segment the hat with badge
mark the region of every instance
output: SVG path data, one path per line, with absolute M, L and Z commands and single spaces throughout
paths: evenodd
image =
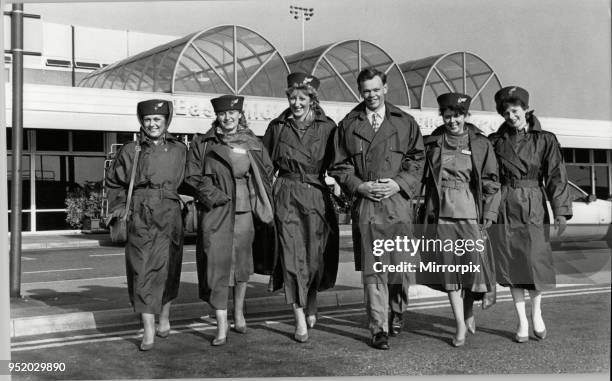
M 169 126 L 173 113 L 173 105 L 172 101 L 157 99 L 148 100 L 142 101 L 137 104 L 137 116 L 142 126 L 144 116 L 151 115 L 166 115 L 166 122 Z
M 215 113 L 218 113 L 233 110 L 239 111 L 243 111 L 243 107 L 244 97 L 240 96 L 232 95 L 223 95 L 223 96 L 216 98 L 211 99 L 211 103 L 213 107 Z
M 297 72 L 287 75 L 287 88 L 302 86 L 311 85 L 314 89 L 318 89 L 320 83 L 319 79 L 312 75 L 307 74 L 302 72 Z
M 498 109 L 504 102 L 521 101 L 525 107 L 529 107 L 529 93 L 524 89 L 520 87 L 516 86 L 509 86 L 501 89 L 495 93 L 494 98 Z
M 448 108 L 455 109 L 455 110 L 460 109 L 466 112 L 468 111 L 471 103 L 472 98 L 466 94 L 458 93 L 446 93 L 437 97 L 437 100 L 440 110 L 444 110 Z

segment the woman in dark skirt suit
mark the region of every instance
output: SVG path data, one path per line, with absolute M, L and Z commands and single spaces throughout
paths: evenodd
M 548 230 L 549 218 L 546 201 L 550 202 L 558 235 L 563 233 L 567 221 L 572 215 L 572 206 L 568 188 L 568 180 L 560 146 L 554 133 L 542 130 L 540 123 L 529 108 L 529 93 L 516 85 L 500 89 L 495 95 L 497 111 L 505 120 L 496 133 L 489 136 L 498 159 L 501 184 L 501 204 L 493 241 L 496 261 L 498 283 L 510 287 L 517 316 L 519 321 L 514 340 L 521 343 L 529 340 L 529 325 L 525 308 L 525 289 L 529 292 L 532 305 L 531 319 L 535 337 L 541 340 L 545 338 L 547 333 L 541 310 L 541 290 L 555 288 L 556 281 Z
M 227 95 L 211 100 L 216 116 L 211 129 L 205 134 L 194 137 L 187 157 L 186 184 L 191 187 L 200 207 L 200 212 L 196 256 L 200 297 L 214 308 L 217 322 L 217 333 L 211 344 L 215 346 L 225 345 L 229 328 L 227 313 L 229 290 L 233 286 L 234 310 L 234 330 L 239 333 L 247 333 L 243 307 L 249 276 L 254 273 L 270 274 L 275 252 L 274 248 L 275 236 L 271 199 L 272 164 L 260 141 L 248 127 L 243 112 L 243 97 Z
M 130 212 L 128 220 L 128 232 L 125 257 L 130 301 L 136 312 L 141 313 L 144 329 L 140 350 L 146 351 L 152 349 L 155 335 L 163 338 L 167 337 L 170 331 L 169 315 L 171 302 L 177 295 L 180 282 L 183 242 L 183 225 L 180 200 L 177 190 L 183 180 L 187 147 L 167 132 L 173 113 L 172 103 L 164 100 L 149 100 L 138 103 L 137 112 L 141 128 L 138 142 L 131 142 L 121 147 L 110 169 L 106 175 L 110 212 L 109 219 L 122 217 L 127 206 Z M 136 150 L 140 150 L 135 177 L 131 205 L 125 206 Z M 155 314 L 159 314 L 159 328 L 155 329 Z
M 292 73 L 287 78 L 288 86 L 286 92 L 290 107 L 270 123 L 263 139 L 264 144 L 270 154 L 278 175 L 274 188 L 275 217 L 279 234 L 279 244 L 282 272 L 274 287 L 278 289 L 282 279 L 287 303 L 292 304 L 296 326 L 294 337 L 297 342 L 305 342 L 308 338 L 307 327 L 315 327 L 317 307 L 317 292 L 334 287 L 338 265 L 338 227 L 329 189 L 325 182 L 325 174 L 333 159 L 333 135 L 337 125 L 319 107 L 317 92 L 319 81 L 316 77 L 302 73 Z
M 423 251 L 420 258 L 424 262 L 434 262 L 438 265 L 468 265 L 479 266 L 478 271 L 472 271 L 475 267 L 464 273 L 447 271 L 439 272 L 426 272 L 420 275 L 420 282 L 448 294 L 456 323 L 456 334 L 451 343 L 457 347 L 464 345 L 467 331 L 475 333 L 473 310 L 474 300 L 481 300 L 486 292 L 491 292 L 495 287 L 494 267 L 487 241 L 486 230 L 496 220 L 499 203 L 499 188 L 497 164 L 493 147 L 483 133 L 474 125 L 466 121 L 471 100 L 468 95 L 457 93 L 447 93 L 438 97 L 439 108 L 444 124 L 423 140 L 426 150 L 426 168 L 424 173 L 425 195 L 425 210 L 422 216 L 426 238 L 438 240 L 442 246 Z M 468 246 L 465 242 L 474 242 Z M 453 246 L 446 246 L 451 241 Z

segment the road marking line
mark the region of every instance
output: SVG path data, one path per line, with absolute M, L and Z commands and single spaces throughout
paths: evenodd
M 196 262 L 183 262 L 182 264 L 184 265 L 191 264 L 196 264 Z
M 126 254 L 122 253 L 111 253 L 109 254 L 97 254 L 89 255 L 89 257 L 101 257 L 118 256 L 123 256 Z
M 26 257 L 28 256 L 22 256 L 21 259 L 24 260 L 29 261 L 36 260 L 36 258 Z
M 140 333 L 136 333 L 133 330 L 129 331 L 120 331 L 87 335 L 81 335 L 58 338 L 54 338 L 21 342 L 11 344 L 12 351 L 22 351 L 90 343 L 95 342 L 115 341 L 130 338 L 136 338 L 140 337 Z M 217 328 L 214 324 L 214 319 L 206 318 L 208 322 L 204 323 L 191 323 L 172 327 L 171 333 L 181 333 L 190 330 L 206 331 Z M 347 323 L 355 323 L 341 318 L 350 316 L 354 316 L 356 312 L 365 313 L 364 308 L 352 308 L 339 311 L 331 311 L 322 316 L 322 317 Z M 291 323 L 293 317 L 287 314 L 271 316 L 277 320 L 270 320 L 270 316 L 258 318 L 250 319 L 251 324 L 258 323 L 262 323 L 271 325 L 276 324 Z M 543 295 L 550 298 L 559 297 L 609 293 L 611 291 L 609 287 L 603 287 L 592 291 L 562 292 L 551 295 Z M 432 309 L 451 306 L 447 301 L 440 301 L 434 304 L 430 302 L 416 303 L 411 306 L 408 311 L 417 310 Z M 504 297 L 496 299 L 499 302 L 511 301 L 512 297 Z
M 30 285 L 41 284 L 58 283 L 71 282 L 78 281 L 101 280 L 105 280 L 118 279 L 122 278 L 125 279 L 125 275 L 120 276 L 105 277 L 91 278 L 70 279 L 55 281 L 51 281 L 29 282 L 25 282 L 21 284 L 23 285 Z M 196 273 L 196 271 L 183 271 L 180 273 L 185 274 Z
M 80 268 L 66 269 L 46 270 L 35 271 L 23 272 L 23 274 L 31 274 L 40 273 L 59 272 L 73 271 L 88 270 L 92 270 L 94 269 L 89 267 L 87 268 Z

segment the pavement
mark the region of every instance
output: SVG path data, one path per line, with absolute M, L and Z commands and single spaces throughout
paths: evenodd
M 11 314 L 10 329 L 11 337 L 18 338 L 72 331 L 76 331 L 139 324 L 139 316 L 133 312 L 129 304 L 125 276 L 97 277 L 96 278 L 59 280 L 27 283 L 22 286 L 22 298 L 11 299 Z M 37 250 L 58 250 L 72 248 L 115 248 L 117 252 L 122 251 L 122 247 L 112 243 L 107 234 L 56 234 L 50 235 L 35 234 L 22 236 L 23 260 L 27 260 L 29 252 Z M 318 299 L 320 308 L 330 308 L 363 304 L 363 291 L 360 274 L 354 270 L 354 264 L 351 260 L 340 261 L 336 285 L 333 289 L 319 293 Z M 184 270 L 182 274 L 179 296 L 173 303 L 170 317 L 174 321 L 197 319 L 207 315 L 215 316 L 213 310 L 197 297 L 197 272 Z M 273 293 L 267 291 L 268 277 L 255 274 L 250 278 L 245 305 L 245 311 L 247 315 L 269 312 L 290 310 L 281 291 Z M 425 286 L 410 286 L 409 297 L 411 301 L 422 299 L 446 299 L 446 294 L 433 290 Z M 590 284 L 610 284 L 610 271 L 596 273 Z M 350 226 L 344 224 L 341 228 L 341 236 L 346 242 L 350 241 Z M 498 296 L 509 294 L 507 288 L 498 287 Z M 348 258 L 352 250 L 344 249 L 344 257 Z M 583 260 L 581 256 L 570 265 L 575 266 Z M 566 279 L 568 284 L 577 284 L 571 277 Z M 188 237 L 186 241 L 193 241 L 193 237 Z M 602 257 L 610 259 L 604 252 Z

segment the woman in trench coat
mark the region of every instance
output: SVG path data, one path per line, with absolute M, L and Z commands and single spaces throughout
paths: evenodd
M 203 135 L 196 135 L 191 144 L 187 159 L 186 184 L 191 187 L 194 195 L 198 201 L 200 211 L 196 255 L 200 298 L 207 302 L 214 308 L 217 322 L 217 333 L 211 344 L 217 346 L 225 344 L 229 327 L 227 315 L 229 288 L 233 286 L 234 310 L 234 330 L 239 333 L 246 333 L 246 321 L 244 315 L 244 300 L 249 276 L 255 272 L 270 275 L 275 253 L 275 234 L 271 196 L 272 164 L 260 141 L 248 127 L 243 112 L 243 97 L 227 95 L 211 100 L 216 116 L 211 129 Z
M 172 103 L 164 100 L 149 100 L 138 103 L 137 112 L 141 128 L 138 142 L 131 142 L 121 147 L 106 176 L 106 185 L 108 189 L 110 220 L 122 217 L 127 207 L 129 210 L 127 242 L 125 252 L 127 280 L 130 301 L 135 311 L 141 314 L 144 327 L 144 335 L 139 348 L 144 351 L 152 349 L 155 335 L 164 338 L 168 336 L 170 329 L 169 316 L 171 301 L 177 297 L 180 280 L 183 239 L 183 225 L 180 200 L 177 190 L 183 180 L 187 147 L 167 132 L 173 113 Z M 136 150 L 140 151 L 136 171 L 131 205 L 126 206 L 127 193 L 130 181 Z M 155 314 L 159 314 L 159 326 L 155 331 Z
M 281 287 L 280 280 L 284 281 L 284 290 L 287 303 L 292 305 L 296 324 L 294 339 L 300 343 L 308 340 L 307 328 L 316 325 L 317 292 L 334 287 L 338 265 L 338 227 L 329 189 L 325 182 L 325 174 L 333 160 L 333 134 L 337 126 L 323 111 L 318 103 L 317 90 L 319 81 L 316 77 L 302 73 L 291 73 L 287 79 L 286 95 L 290 106 L 270 123 L 263 139 L 264 144 L 270 154 L 278 174 L 274 189 L 275 216 L 279 234 L 279 242 L 282 276 L 276 279 L 275 290 Z
M 516 85 L 500 89 L 495 95 L 496 109 L 505 120 L 496 133 L 489 136 L 498 159 L 501 184 L 501 203 L 494 238 L 497 280 L 502 285 L 510 287 L 519 323 L 514 338 L 516 342 L 523 343 L 529 340 L 529 324 L 525 309 L 525 289 L 529 292 L 532 305 L 531 319 L 535 337 L 541 340 L 545 338 L 547 333 L 541 310 L 541 290 L 555 287 L 556 282 L 548 229 L 549 219 L 546 202 L 550 202 L 558 235 L 563 233 L 567 220 L 573 216 L 567 175 L 560 146 L 554 134 L 543 130 L 529 106 L 529 93 Z
M 496 219 L 500 200 L 497 164 L 493 147 L 484 134 L 474 125 L 465 120 L 469 114 L 470 96 L 458 93 L 446 93 L 437 98 L 440 114 L 445 123 L 424 139 L 426 154 L 426 168 L 424 173 L 425 195 L 425 210 L 422 216 L 426 239 L 433 239 L 440 243 L 440 247 L 428 248 L 421 253 L 421 261 L 442 265 L 472 265 L 466 273 L 448 271 L 420 273 L 420 282 L 430 287 L 448 294 L 456 325 L 456 334 L 452 341 L 454 347 L 464 346 L 467 332 L 475 333 L 475 322 L 473 314 L 473 303 L 495 288 L 494 266 L 488 246 L 486 230 Z M 453 246 L 447 246 L 451 241 Z

